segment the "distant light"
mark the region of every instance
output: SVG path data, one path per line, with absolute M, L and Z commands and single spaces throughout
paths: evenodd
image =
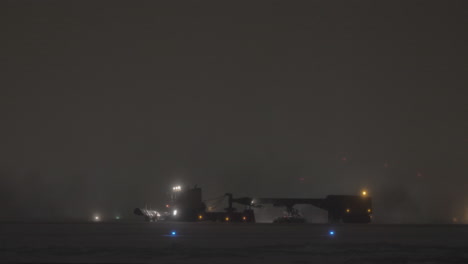
M 177 235 L 176 234 L 176 231 L 172 231 L 171 234 L 173 236 Z
M 199 215 L 198 218 L 200 220 L 204 219 L 203 218 L 203 215 Z
M 371 209 L 366 210 L 369 212 L 367 213 L 371 213 Z
M 350 209 L 346 209 L 346 212 L 349 213 L 350 213 Z
M 174 186 L 173 189 L 173 191 L 181 191 L 181 186 Z
M 94 220 L 96 221 L 100 221 L 100 217 L 98 216 L 94 216 Z
M 174 210 L 173 213 L 174 216 L 176 216 L 178 212 L 176 211 L 178 210 Z
M 332 230 L 328 232 L 330 233 L 329 234 L 332 236 L 336 233 Z
M 231 218 L 227 217 L 226 216 L 225 221 L 229 221 L 230 219 Z
M 453 217 L 452 221 L 455 223 L 459 222 L 457 221 L 459 220 L 455 217 Z
M 362 191 L 362 195 L 365 196 L 367 195 L 367 191 Z
M 120 219 L 120 216 L 116 216 L 115 219 L 118 220 Z
M 166 204 L 166 208 L 169 208 L 171 206 L 168 204 Z
M 247 218 L 246 216 L 242 216 L 244 217 L 242 218 L 244 221 L 248 219 Z

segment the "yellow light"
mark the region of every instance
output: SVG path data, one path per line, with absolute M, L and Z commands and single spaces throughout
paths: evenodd
M 366 210 L 368 211 L 369 214 L 371 211 L 371 209 Z
M 247 218 L 246 216 L 242 216 L 244 217 L 242 218 L 244 221 L 248 219 Z
M 362 195 L 365 196 L 367 195 L 367 191 L 362 191 Z
M 204 218 L 202 217 L 204 216 L 200 215 L 198 216 L 199 220 L 202 220 Z
M 350 213 L 350 209 L 346 209 L 346 212 L 349 213 Z
M 229 221 L 230 219 L 231 218 L 227 217 L 226 216 L 225 221 Z

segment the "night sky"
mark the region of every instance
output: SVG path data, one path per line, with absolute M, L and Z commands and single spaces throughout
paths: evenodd
M 376 222 L 444 222 L 468 216 L 468 1 L 393 1 L 386 1 L 93 1 L 1 1 L 0 6 L 0 61 L 1 73 L 0 122 L 0 218 L 87 218 L 93 213 L 131 215 L 133 208 L 147 204 L 159 206 L 173 184 L 198 185 L 204 189 L 204 198 L 219 196 L 229 191 L 235 195 L 321 198 L 329 194 L 359 194 L 364 187 L 374 197 Z

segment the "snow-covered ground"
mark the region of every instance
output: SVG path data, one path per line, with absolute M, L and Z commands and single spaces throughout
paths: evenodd
M 168 263 L 341 263 L 468 263 L 468 225 L 342 225 L 306 224 L 299 225 L 211 223 L 132 223 L 117 222 L 113 223 L 0 223 L 0 262 L 5 263 Z M 334 235 L 330 235 L 329 231 L 334 231 Z M 176 232 L 175 236 L 171 235 L 172 231 Z

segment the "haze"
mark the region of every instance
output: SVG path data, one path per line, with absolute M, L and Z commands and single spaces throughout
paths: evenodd
M 0 121 L 0 219 L 40 219 L 89 218 L 95 211 L 105 215 L 131 215 L 134 207 L 162 205 L 172 184 L 199 185 L 204 189 L 204 199 L 232 192 L 237 196 L 323 197 L 329 194 L 357 194 L 365 187 L 374 198 L 375 221 L 390 223 L 435 223 L 468 220 L 467 114 L 468 60 L 468 1 L 235 1 L 168 1 L 164 2 L 142 1 L 1 1 L 0 12 L 2 39 L 0 43 L 1 73 Z

